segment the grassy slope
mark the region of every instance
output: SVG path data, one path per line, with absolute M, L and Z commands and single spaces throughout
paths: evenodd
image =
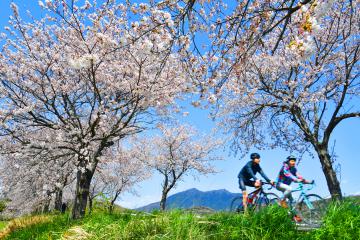
M 182 211 L 173 211 L 164 213 L 156 212 L 151 214 L 139 213 L 129 211 L 120 212 L 110 215 L 99 210 L 79 221 L 70 221 L 67 214 L 63 215 L 47 215 L 47 220 L 40 223 L 34 222 L 34 225 L 20 226 L 20 229 L 14 231 L 5 239 L 104 239 L 108 240 L 115 239 L 192 239 L 200 240 L 204 239 L 208 240 L 237 239 L 312 239 L 349 239 L 353 240 L 360 239 L 360 202 L 348 201 L 340 205 L 335 205 L 330 208 L 323 227 L 317 230 L 307 233 L 297 231 L 287 214 L 286 210 L 275 207 L 269 208 L 257 214 L 249 215 L 222 213 L 210 214 L 202 216 Z M 26 224 L 32 223 L 29 216 Z

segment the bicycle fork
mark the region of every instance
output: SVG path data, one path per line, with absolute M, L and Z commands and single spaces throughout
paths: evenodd
M 294 204 L 294 201 L 290 201 L 290 209 L 289 213 L 295 214 L 296 216 L 297 212 L 296 209 L 296 205 L 302 202 L 303 201 L 310 210 L 314 210 L 315 209 L 313 205 L 309 199 L 307 198 L 305 194 L 301 193 L 297 201 L 298 202 Z
M 315 209 L 313 205 L 309 199 L 307 198 L 305 194 L 303 194 L 302 198 L 302 202 L 303 200 L 307 206 L 310 210 L 314 210 Z

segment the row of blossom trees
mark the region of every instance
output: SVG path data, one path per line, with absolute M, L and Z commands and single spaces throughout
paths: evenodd
M 133 138 L 127 143 L 119 143 L 106 149 L 102 155 L 91 181 L 88 198 L 89 214 L 92 210 L 94 199 L 104 200 L 109 212 L 113 212 L 115 204 L 121 194 L 128 191 L 134 192 L 134 187 L 151 176 L 154 170 L 163 176 L 162 194 L 160 208 L 165 211 L 167 194 L 187 175 L 191 173 L 194 177 L 203 174 L 214 173 L 215 169 L 209 164 L 214 160 L 221 159 L 213 154 L 220 145 L 220 142 L 210 137 L 199 138 L 194 129 L 190 126 L 177 124 L 170 126 L 160 125 L 160 135 L 154 136 L 145 136 L 141 138 Z M 2 164 L 0 174 L 3 186 L 2 190 L 6 198 L 10 200 L 7 207 L 10 212 L 23 214 L 35 211 L 49 211 L 52 205 L 55 210 L 61 211 L 63 202 L 69 201 L 76 185 L 76 167 L 71 160 L 57 155 L 52 155 L 43 148 L 42 153 L 32 150 L 22 151 L 21 144 L 17 144 L 15 152 L 3 152 Z
M 84 217 L 93 175 L 111 176 L 112 172 L 103 174 L 115 167 L 126 154 L 117 146 L 126 138 L 142 131 L 160 115 L 169 113 L 168 106 L 184 93 L 195 92 L 210 103 L 216 103 L 214 115 L 233 136 L 235 149 L 246 152 L 250 146 L 263 147 L 281 146 L 293 151 L 309 150 L 309 142 L 318 154 L 332 198 L 341 198 L 341 191 L 328 149 L 331 134 L 336 126 L 345 119 L 360 116 L 358 107 L 351 103 L 359 97 L 359 3 L 348 0 L 335 1 L 315 0 L 270 0 L 238 1 L 228 4 L 220 0 L 212 1 L 153 1 L 139 4 L 128 1 L 124 4 L 112 0 L 100 2 L 87 0 L 81 7 L 73 0 L 47 0 L 38 2 L 47 14 L 39 20 L 25 21 L 20 16 L 18 7 L 12 2 L 13 15 L 6 33 L 0 34 L 3 41 L 0 58 L 0 126 L 2 167 L 14 169 L 19 179 L 25 180 L 7 184 L 14 194 L 23 190 L 38 194 L 45 203 L 53 193 L 60 199 L 64 189 L 75 179 L 72 218 Z M 172 162 L 183 161 L 174 150 L 184 151 L 176 145 L 166 146 L 172 139 L 169 133 L 164 132 L 168 139 L 157 142 L 164 148 L 148 152 L 151 159 L 164 167 L 164 198 L 181 175 L 167 167 Z M 199 160 L 207 159 L 207 155 L 188 155 Z M 17 166 L 31 170 L 29 174 L 16 170 Z M 194 166 L 183 165 L 185 169 L 203 170 Z M 118 159 L 118 163 L 107 163 L 106 159 Z M 202 150 L 209 153 L 205 141 Z M 177 134 L 186 139 L 186 132 Z
M 3 46 L 0 58 L 0 67 L 1 83 L 0 87 L 2 151 L 7 157 L 9 164 L 15 166 L 13 160 L 18 158 L 28 167 L 22 174 L 32 179 L 33 188 L 45 188 L 49 175 L 55 175 L 54 181 L 58 184 L 57 173 L 63 171 L 63 168 L 56 169 L 63 161 L 72 166 L 75 180 L 75 195 L 73 204 L 72 217 L 77 218 L 84 216 L 92 178 L 109 147 L 125 137 L 143 130 L 145 123 L 152 120 L 152 115 L 171 103 L 187 87 L 186 76 L 179 57 L 171 51 L 175 44 L 171 34 L 172 28 L 172 21 L 165 11 L 151 9 L 151 18 L 145 16 L 145 12 L 138 21 L 131 22 L 125 5 L 110 1 L 100 4 L 87 2 L 81 7 L 61 1 L 46 1 L 46 5 L 42 5 L 48 13 L 41 19 L 28 22 L 22 20 L 17 6 L 12 2 L 13 14 Z M 39 192 L 28 188 L 26 190 L 34 194 Z M 42 177 L 35 177 L 39 172 Z
M 99 5 L 86 1 L 85 5 L 79 8 L 73 2 L 57 1 L 48 1 L 39 5 L 49 13 L 43 19 L 26 22 L 22 20 L 17 6 L 12 2 L 13 14 L 3 47 L 0 59 L 1 79 L 0 91 L 1 111 L 1 152 L 3 156 L 3 175 L 5 191 L 12 201 L 9 206 L 26 212 L 42 206 L 43 210 L 49 209 L 50 201 L 55 198 L 55 209 L 60 210 L 64 190 L 75 191 L 73 204 L 72 217 L 77 218 L 84 216 L 88 200 L 91 210 L 94 197 L 104 194 L 111 199 L 109 209 L 111 213 L 120 193 L 130 188 L 148 176 L 144 171 L 144 165 L 158 169 L 152 152 L 147 152 L 144 158 L 139 157 L 133 150 L 127 150 L 121 145 L 124 138 L 135 134 L 145 129 L 147 124 L 155 120 L 154 115 L 166 113 L 166 107 L 172 104 L 179 94 L 188 91 L 190 83 L 181 61 L 184 44 L 173 37 L 173 21 L 167 12 L 157 9 L 149 9 L 148 5 L 139 6 L 139 21 L 131 21 L 127 6 L 110 1 Z M 182 126 L 172 139 L 177 141 L 172 153 L 178 156 L 164 155 L 158 164 L 165 164 L 171 162 L 172 171 L 177 171 L 176 176 L 166 188 L 166 195 L 184 173 L 193 170 L 206 173 L 212 169 L 205 167 L 207 156 L 214 150 L 217 143 L 209 143 L 191 142 L 189 138 L 194 137 L 191 129 Z M 167 133 L 153 141 L 152 150 L 168 147 L 163 141 L 167 141 L 172 130 L 163 129 Z M 165 209 L 165 200 L 163 196 L 161 208 Z M 5 174 L 7 168 L 15 174 Z M 139 150 L 146 147 L 146 140 L 143 147 L 137 146 Z

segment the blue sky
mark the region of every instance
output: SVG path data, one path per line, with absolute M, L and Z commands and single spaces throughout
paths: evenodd
M 336 140 L 335 151 L 338 157 L 336 164 L 341 164 L 341 178 L 340 176 L 342 190 L 345 195 L 356 194 L 360 194 L 360 161 L 359 157 L 360 153 L 360 118 L 345 120 L 336 128 L 332 136 L 332 143 Z M 226 189 L 232 192 L 239 192 L 237 180 L 237 174 L 244 164 L 248 161 L 248 156 L 244 159 L 240 159 L 226 149 L 217 152 L 223 156 L 224 161 L 219 161 L 215 165 L 220 172 L 217 174 L 206 176 L 202 176 L 195 179 L 189 176 L 179 183 L 177 188 L 170 192 L 171 194 L 191 188 L 196 188 L 203 191 L 219 189 Z M 128 194 L 124 194 L 120 199 L 119 204 L 125 207 L 139 207 L 152 202 L 160 200 L 161 192 L 161 178 L 157 175 L 141 184 L 136 188 L 138 195 Z M 298 167 L 300 173 L 306 178 L 315 180 L 317 184 L 313 191 L 325 197 L 329 195 L 325 179 L 318 158 L 313 159 L 309 156 L 305 156 Z M 265 172 L 271 179 L 275 179 L 283 161 L 289 153 L 281 149 L 277 149 L 266 151 L 259 151 L 253 148 L 252 150 L 260 153 L 262 157 L 261 165 Z M 193 125 L 202 133 L 208 133 L 215 125 L 208 117 L 208 111 L 189 106 L 185 111 L 191 112 L 187 117 L 181 117 L 180 121 L 187 122 Z M 29 9 L 34 16 L 41 16 L 37 0 L 13 0 L 19 7 L 21 12 Z M 0 3 L 0 33 L 7 24 L 11 12 L 9 6 L 12 0 L 2 0 Z M 360 101 L 353 104 L 359 105 Z

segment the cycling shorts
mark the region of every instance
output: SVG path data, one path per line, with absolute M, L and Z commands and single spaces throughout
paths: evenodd
M 239 179 L 239 188 L 243 191 L 247 190 L 246 189 L 245 185 L 246 186 L 256 187 L 255 186 L 255 181 L 249 179 L 245 179 L 241 177 Z

